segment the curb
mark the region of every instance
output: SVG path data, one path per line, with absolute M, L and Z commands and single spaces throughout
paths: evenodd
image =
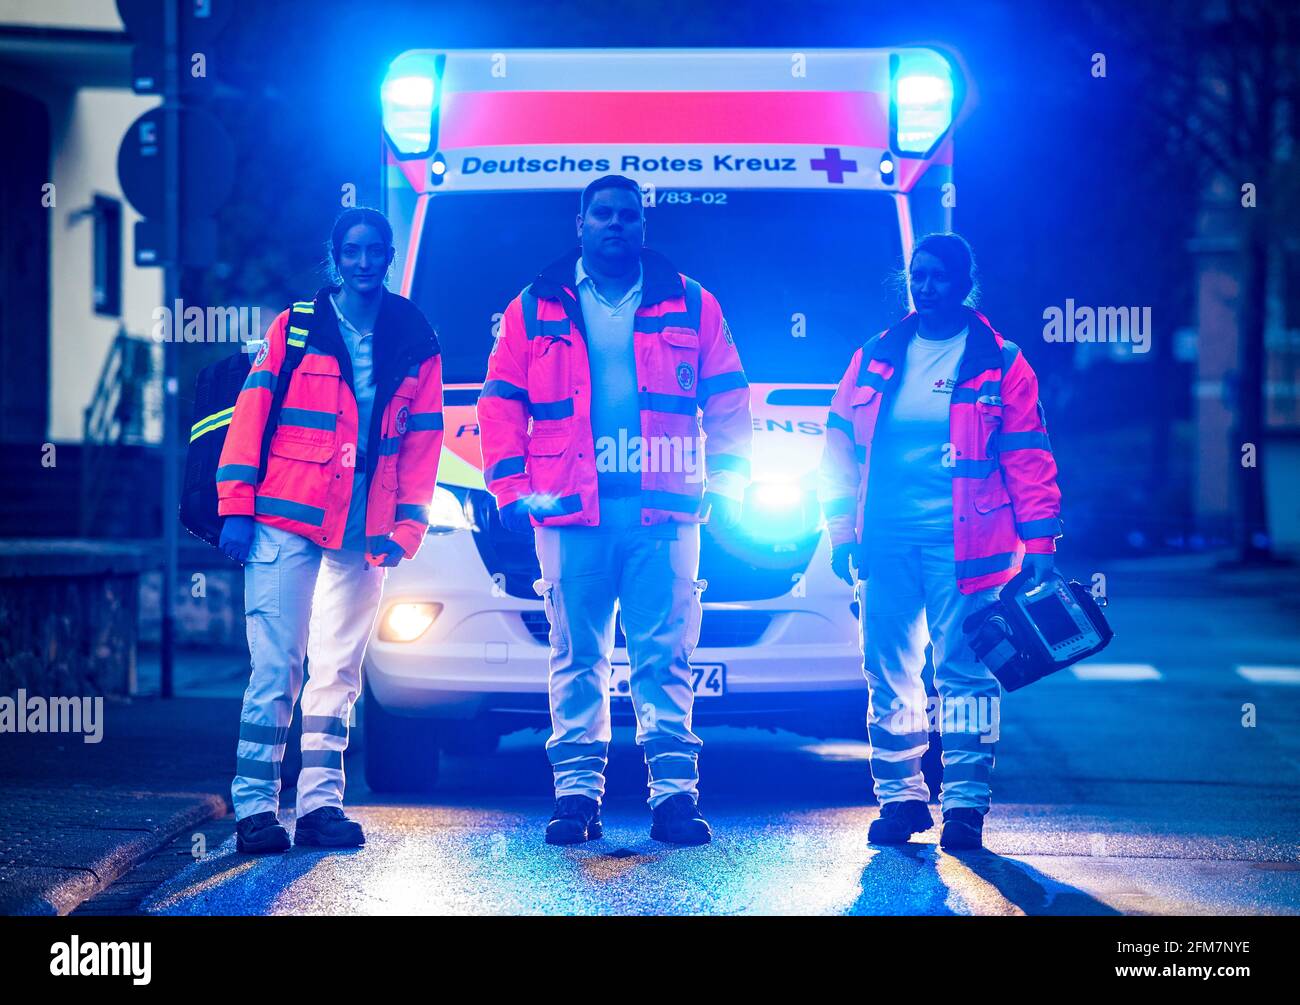
M 225 798 L 211 793 L 167 793 L 172 796 L 191 796 L 194 801 L 190 806 L 174 813 L 149 831 L 133 832 L 131 837 L 114 846 L 97 859 L 82 867 L 74 874 L 60 879 L 39 892 L 26 895 L 24 899 L 11 902 L 0 901 L 0 914 L 21 915 L 63 916 L 69 914 L 84 902 L 102 892 L 143 860 L 168 845 L 188 829 L 228 813 L 229 808 Z

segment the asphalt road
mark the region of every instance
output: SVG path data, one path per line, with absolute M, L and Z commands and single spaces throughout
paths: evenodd
M 440 794 L 411 802 L 377 797 L 365 789 L 359 758 L 352 759 L 348 810 L 367 827 L 368 845 L 359 851 L 294 850 L 282 857 L 254 859 L 235 854 L 229 821 L 209 827 L 207 853 L 195 861 L 186 840 L 82 909 L 157 914 L 556 914 L 1296 914 L 1300 910 L 1300 657 L 1294 608 L 1257 595 L 1228 598 L 1169 596 L 1111 608 L 1118 636 L 1104 663 L 1085 664 L 1005 697 L 986 852 L 955 856 L 937 849 L 938 828 L 902 848 L 872 849 L 864 838 L 874 816 L 865 744 L 734 728 L 704 731 L 701 806 L 716 831 L 713 845 L 695 849 L 672 848 L 649 840 L 644 768 L 629 731 L 618 734 L 612 751 L 604 840 L 569 849 L 548 848 L 541 837 L 551 805 L 541 734 L 516 733 L 490 758 L 446 758 Z

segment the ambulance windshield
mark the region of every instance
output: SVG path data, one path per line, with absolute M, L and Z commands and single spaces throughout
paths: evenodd
M 751 382 L 834 384 L 842 375 L 856 347 L 905 313 L 898 274 L 902 264 L 898 218 L 892 198 L 878 192 L 735 189 L 659 191 L 656 206 L 648 210 L 648 246 L 662 253 L 718 297 Z M 575 246 L 576 193 L 530 192 L 450 193 L 430 199 L 412 296 L 439 329 L 446 383 L 479 383 L 485 372 L 495 318 L 543 266 Z

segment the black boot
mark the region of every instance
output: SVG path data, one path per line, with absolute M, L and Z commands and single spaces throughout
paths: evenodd
M 702 845 L 711 842 L 711 829 L 698 810 L 695 797 L 682 793 L 667 798 L 652 809 L 652 824 L 650 835 L 652 839 L 669 843 L 688 845 Z
M 342 848 L 363 846 L 365 842 L 364 832 L 360 824 L 348 818 L 340 808 L 332 806 L 319 808 L 299 818 L 296 824 L 294 840 L 296 845 Z
M 585 796 L 565 796 L 557 798 L 553 814 L 546 828 L 545 839 L 547 844 L 562 845 L 571 845 L 599 839 L 603 836 L 603 824 L 600 817 L 600 806 L 597 801 Z
M 254 814 L 237 821 L 237 852 L 251 854 L 284 852 L 290 848 L 290 838 L 288 832 L 279 822 L 275 813 L 268 811 Z
M 950 851 L 982 849 L 982 827 L 984 814 L 976 809 L 963 807 L 943 811 L 943 824 L 940 843 L 942 848 Z
M 928 830 L 934 825 L 928 806 L 924 801 L 914 799 L 887 802 L 881 809 L 879 817 L 870 824 L 868 835 L 868 842 L 874 844 L 897 844 L 906 843 L 913 834 Z

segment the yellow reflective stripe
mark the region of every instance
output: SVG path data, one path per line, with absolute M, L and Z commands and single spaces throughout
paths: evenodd
M 201 427 L 213 421 L 221 418 L 230 416 L 233 413 L 235 405 L 210 415 L 194 423 L 191 428 L 192 433 L 196 431 Z
M 287 343 L 289 347 L 300 348 L 305 346 L 309 333 L 308 329 L 289 324 L 287 328 Z M 311 315 L 310 304 L 305 310 L 302 304 L 294 304 L 294 314 Z M 301 319 L 303 324 L 307 323 L 306 319 Z
M 190 440 L 191 443 L 203 435 L 225 426 L 229 425 L 233 417 L 232 415 L 226 415 L 222 420 L 214 423 L 204 428 L 193 431 Z
M 308 314 L 314 313 L 314 302 L 297 302 L 293 304 L 293 310 Z

